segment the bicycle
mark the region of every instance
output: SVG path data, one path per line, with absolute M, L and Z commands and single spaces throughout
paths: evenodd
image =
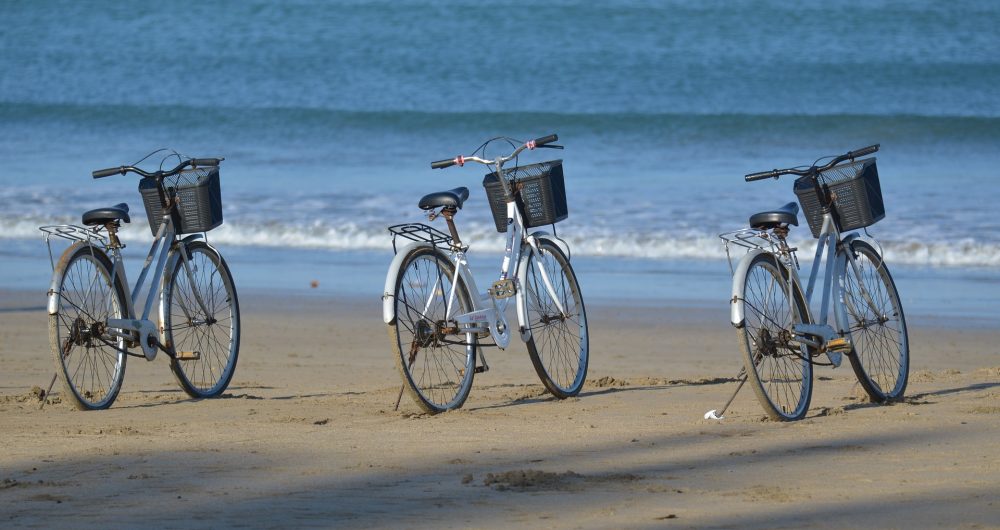
M 792 187 L 800 202 L 817 245 L 807 287 L 803 295 L 796 250 L 786 242 L 790 227 L 798 225 L 799 206 L 794 201 L 779 208 L 751 215 L 748 228 L 722 234 L 733 275 L 730 322 L 736 327 L 744 359 L 740 385 L 749 380 L 767 415 L 776 420 L 796 420 L 804 417 L 811 401 L 813 365 L 840 366 L 844 353 L 849 358 L 858 381 L 873 402 L 882 403 L 902 398 L 907 384 L 909 367 L 908 337 L 903 309 L 893 280 L 875 241 L 855 232 L 842 237 L 845 232 L 865 228 L 885 217 L 875 158 L 858 159 L 879 151 L 877 144 L 841 155 L 817 167 L 822 158 L 808 168 L 779 169 L 745 175 L 746 182 L 789 175 L 799 176 Z M 819 318 L 815 320 L 810 307 L 816 281 L 822 274 L 823 284 Z M 748 251 L 732 269 L 731 245 Z M 828 324 L 828 312 L 832 304 L 836 327 Z M 705 417 L 721 418 L 713 409 Z M 825 267 L 821 274 L 819 267 L 825 255 Z M 828 363 L 816 360 L 825 353 Z
M 498 233 L 507 232 L 505 251 L 498 278 L 486 292 L 479 292 L 465 256 L 469 247 L 462 243 L 453 219 L 469 196 L 469 188 L 461 187 L 424 196 L 417 205 L 428 213 L 429 220 L 444 217 L 449 235 L 421 222 L 390 226 L 395 254 L 387 275 L 383 299 L 383 317 L 392 341 L 404 387 L 422 410 L 432 414 L 461 407 L 469 395 L 474 375 L 490 370 L 481 349 L 488 345 L 506 349 L 513 333 L 504 313 L 512 297 L 516 299 L 519 337 L 526 343 L 531 363 L 546 389 L 559 399 L 577 395 L 584 385 L 589 357 L 589 340 L 585 309 L 580 288 L 571 264 L 569 246 L 555 235 L 539 230 L 528 235 L 527 229 L 556 223 L 568 217 L 561 160 L 518 166 L 516 159 L 523 150 L 543 147 L 562 148 L 551 144 L 559 138 L 554 134 L 524 143 L 502 136 L 487 141 L 470 155 L 432 162 L 431 167 L 437 169 L 473 162 L 489 166 L 493 171 L 483 180 Z M 509 155 L 486 159 L 486 146 L 501 139 L 516 148 Z M 409 242 L 397 250 L 397 237 Z M 515 159 L 515 167 L 504 169 L 504 164 Z M 494 344 L 480 343 L 489 336 Z M 477 366 L 477 352 L 482 364 Z
M 47 306 L 52 352 L 68 398 L 80 410 L 108 409 L 115 400 L 122 386 L 127 357 L 134 356 L 153 361 L 160 350 L 170 358 L 171 371 L 184 391 L 193 398 L 210 398 L 223 393 L 233 375 L 239 352 L 240 320 L 238 299 L 231 273 L 221 254 L 208 243 L 204 233 L 222 224 L 221 198 L 218 167 L 223 158 L 184 159 L 172 170 L 147 172 L 132 165 L 93 171 L 94 179 L 132 172 L 143 177 L 139 186 L 154 239 L 131 297 L 121 252 L 125 246 L 117 236 L 122 222 L 131 222 L 127 203 L 87 211 L 82 217 L 82 225 L 43 225 L 53 271 Z M 53 259 L 51 238 L 56 237 L 73 241 L 56 263 Z M 135 315 L 141 292 L 151 268 L 153 272 L 140 319 Z M 159 327 L 149 318 L 157 301 Z M 140 349 L 142 354 L 130 352 L 128 348 Z

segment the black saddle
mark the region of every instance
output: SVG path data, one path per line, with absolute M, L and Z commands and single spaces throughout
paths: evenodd
M 83 224 L 90 226 L 97 225 L 103 225 L 115 220 L 121 220 L 126 223 L 130 223 L 129 208 L 126 203 L 120 203 L 113 206 L 91 210 L 83 214 L 82 219 Z
M 799 211 L 799 205 L 795 202 L 790 202 L 779 208 L 755 214 L 750 217 L 749 222 L 750 226 L 754 228 L 765 229 L 772 229 L 781 225 L 798 225 L 797 215 Z
M 450 190 L 437 192 L 429 194 L 420 199 L 418 205 L 421 209 L 428 210 L 440 207 L 454 207 L 461 209 L 464 202 L 469 196 L 469 190 L 465 187 L 460 187 Z

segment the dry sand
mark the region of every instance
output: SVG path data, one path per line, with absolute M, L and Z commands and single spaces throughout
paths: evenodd
M 113 408 L 100 412 L 79 412 L 62 402 L 40 409 L 31 387 L 45 387 L 53 373 L 41 293 L 0 292 L 0 526 L 89 527 L 323 527 L 620 528 L 757 527 L 1000 528 L 1000 330 L 934 327 L 934 319 L 911 320 L 912 366 L 907 400 L 888 407 L 866 403 L 849 367 L 819 369 L 809 418 L 789 424 L 766 421 L 752 391 L 745 387 L 721 423 L 701 419 L 707 409 L 720 407 L 733 389 L 741 357 L 722 302 L 717 310 L 660 307 L 632 308 L 590 300 L 592 356 L 588 383 L 580 397 L 558 402 L 543 392 L 521 343 L 504 352 L 489 350 L 490 373 L 479 374 L 464 409 L 436 416 L 423 416 L 405 394 L 399 411 L 392 410 L 399 386 L 377 300 L 308 296 L 274 298 L 263 292 L 243 294 L 244 344 L 232 384 L 222 400 L 190 401 L 175 384 L 165 360 L 129 359 L 124 388 Z

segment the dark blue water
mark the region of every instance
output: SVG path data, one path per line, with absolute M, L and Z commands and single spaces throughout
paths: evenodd
M 878 161 L 888 217 L 871 228 L 892 263 L 927 270 L 971 271 L 976 277 L 1000 274 L 1000 222 L 997 218 L 1000 128 L 1000 4 L 989 1 L 928 2 L 647 2 L 615 0 L 606 2 L 239 2 L 4 2 L 0 16 L 0 238 L 35 239 L 39 223 L 74 222 L 82 210 L 119 201 L 131 202 L 138 222 L 125 236 L 138 244 L 149 240 L 133 179 L 121 177 L 92 181 L 89 170 L 136 161 L 154 148 L 169 147 L 193 156 L 226 156 L 222 171 L 226 223 L 211 235 L 224 247 L 244 246 L 266 253 L 288 248 L 367 252 L 389 249 L 385 225 L 421 219 L 414 203 L 423 193 L 464 184 L 473 191 L 458 225 L 475 249 L 497 249 L 501 241 L 491 226 L 477 167 L 430 171 L 428 161 L 469 152 L 487 137 L 503 134 L 525 139 L 556 131 L 567 150 L 535 154 L 528 161 L 564 157 L 571 217 L 558 227 L 578 255 L 596 257 L 596 269 L 614 270 L 617 256 L 638 260 L 719 262 L 725 256 L 715 234 L 741 226 L 750 214 L 794 199 L 790 181 L 743 183 L 746 172 L 800 164 L 872 143 L 882 143 Z M 808 249 L 809 233 L 802 227 L 792 237 Z

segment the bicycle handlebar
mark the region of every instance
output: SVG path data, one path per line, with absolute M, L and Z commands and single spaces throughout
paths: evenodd
M 168 171 L 158 171 L 151 173 L 133 166 L 120 166 L 116 168 L 99 169 L 92 172 L 92 177 L 95 179 L 102 178 L 118 174 L 123 175 L 129 172 L 135 173 L 145 177 L 160 179 L 178 174 L 188 167 L 194 168 L 200 166 L 214 167 L 219 165 L 225 158 L 196 158 L 183 161 L 174 168 Z
M 779 176 L 789 174 L 801 176 L 814 175 L 831 168 L 836 165 L 845 160 L 852 160 L 856 158 L 877 152 L 880 148 L 880 144 L 875 144 L 863 148 L 848 152 L 843 155 L 838 156 L 822 166 L 812 166 L 807 169 L 798 169 L 794 168 L 780 169 L 776 169 L 769 171 L 753 173 L 745 175 L 745 181 L 750 182 L 770 178 L 778 178 Z
M 431 163 L 431 168 L 434 169 L 446 168 L 457 164 L 456 159 L 448 159 L 444 160 L 435 161 Z
M 519 147 L 509 155 L 499 157 L 494 160 L 488 160 L 475 156 L 469 156 L 459 155 L 452 159 L 447 159 L 431 162 L 431 169 L 440 169 L 450 167 L 454 165 L 464 166 L 466 161 L 476 162 L 481 164 L 488 165 L 507 162 L 515 157 L 522 151 L 526 149 L 530 150 L 550 144 L 558 140 L 558 134 L 550 134 L 527 142 Z M 559 146 L 554 146 L 560 148 Z

